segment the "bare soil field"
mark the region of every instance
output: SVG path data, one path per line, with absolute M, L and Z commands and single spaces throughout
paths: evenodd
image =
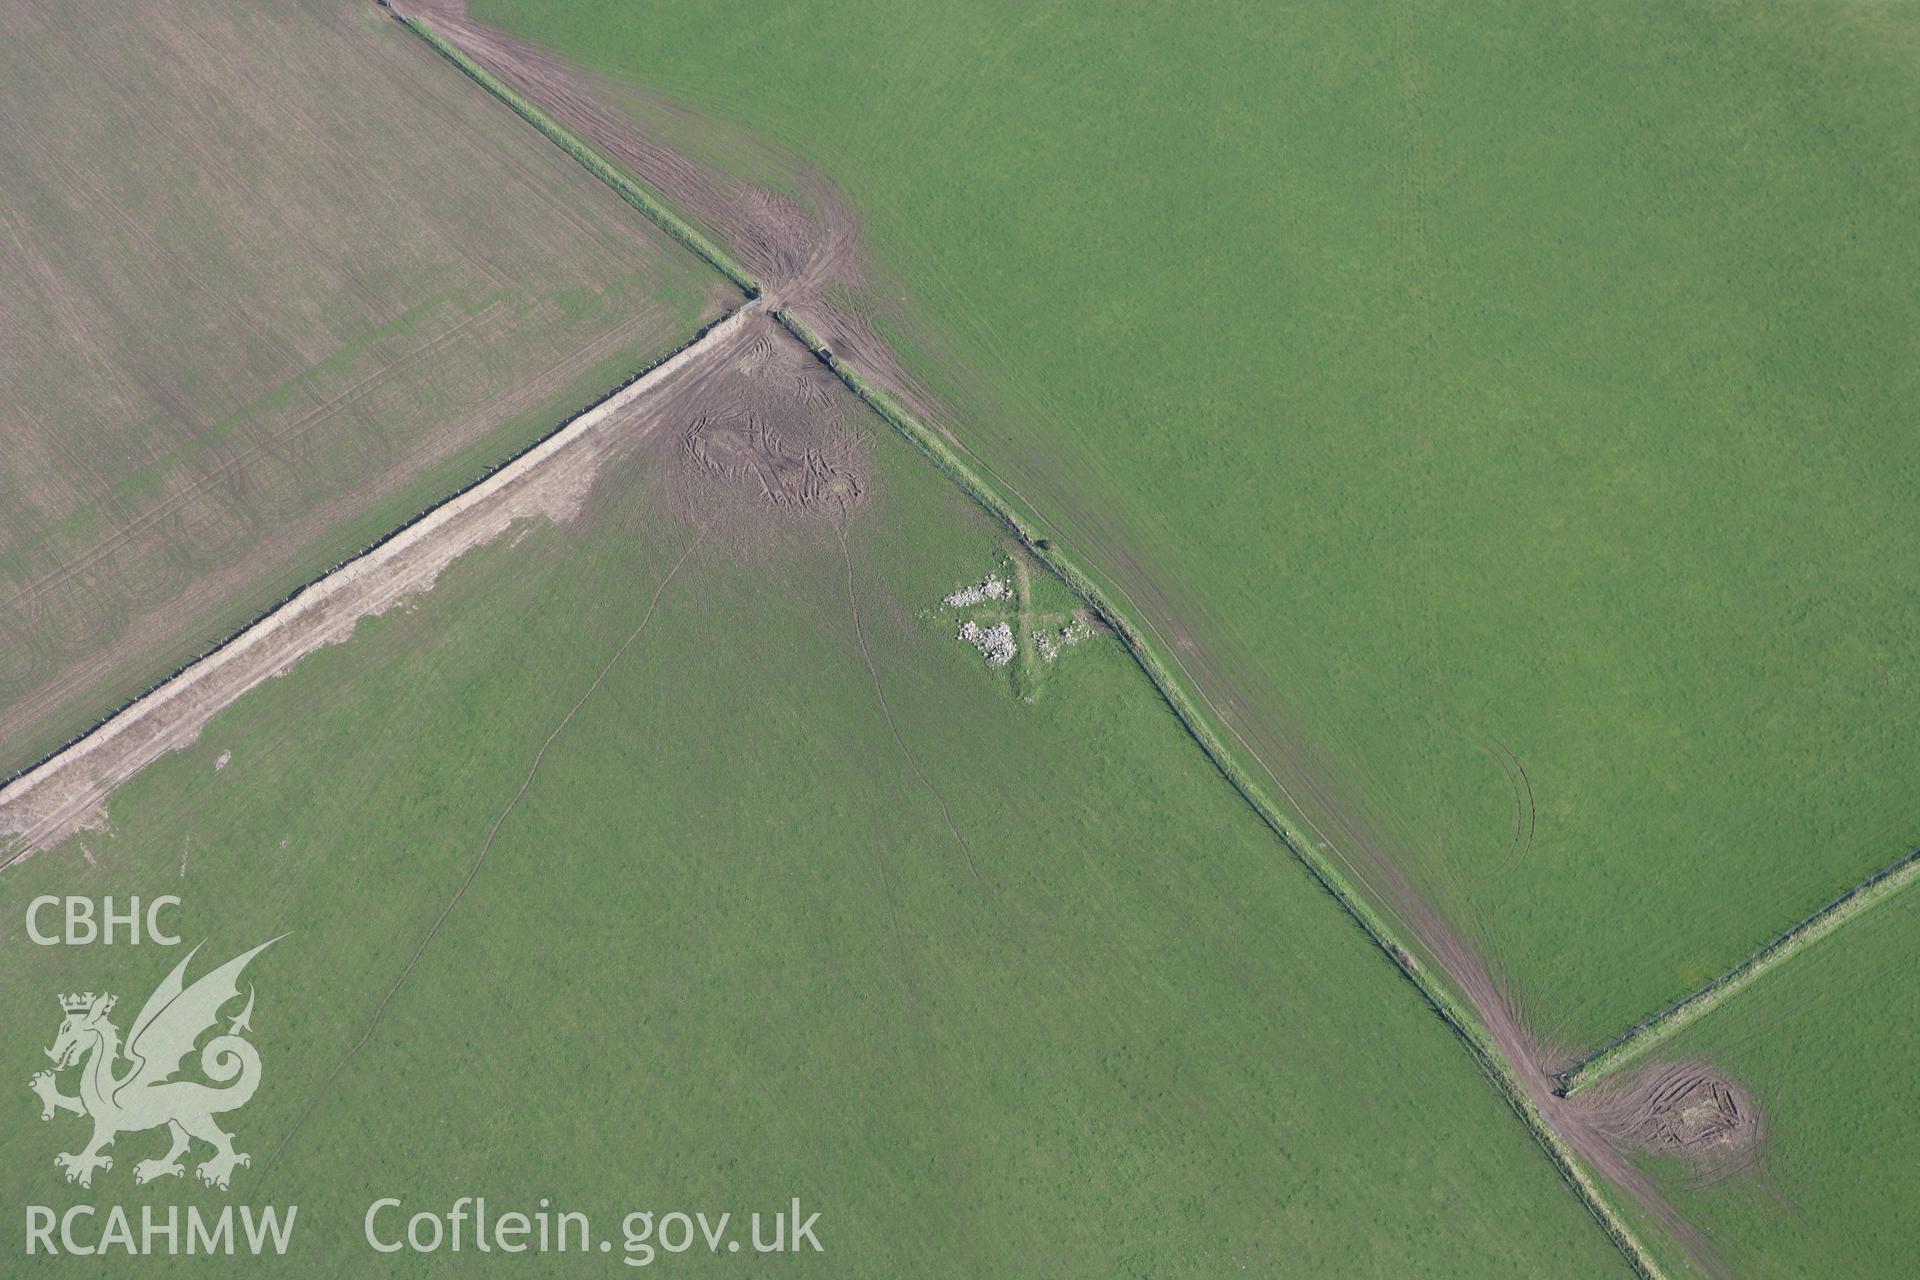
M 323 0 L 267 6 L 169 0 L 139 7 L 7 3 L 0 59 L 0 447 L 9 461 L 0 484 L 0 775 L 19 769 L 291 589 L 452 490 L 684 339 L 719 309 L 712 277 L 595 181 L 372 8 Z
M 369 552 L 321 579 L 218 651 L 136 702 L 86 738 L 0 790 L 0 868 L 104 820 L 110 792 L 163 754 L 194 742 L 209 719 L 263 681 L 284 674 L 313 650 L 349 639 L 360 620 L 386 611 L 432 585 L 448 564 L 524 519 L 571 520 L 584 507 L 601 466 L 647 447 L 662 462 L 680 455 L 688 465 L 680 502 L 700 510 L 705 524 L 726 525 L 712 491 L 693 491 L 699 481 L 717 482 L 729 497 L 820 514 L 844 515 L 866 489 L 865 448 L 808 370 L 818 365 L 752 302 L 714 326 L 697 341 L 509 464 Z M 714 460 L 713 448 L 733 451 L 727 466 Z M 808 442 L 789 452 L 785 440 Z
M 317 648 L 349 640 L 360 620 L 388 611 L 432 585 L 459 556 L 531 518 L 568 523 L 584 509 L 602 467 L 641 451 L 674 480 L 667 491 L 691 521 L 738 547 L 751 547 L 767 514 L 845 520 L 869 491 L 868 443 L 846 422 L 837 382 L 754 301 L 713 326 L 696 341 L 508 464 L 368 552 L 320 579 L 217 651 L 138 700 L 87 737 L 0 789 L 0 869 L 105 820 L 111 792 L 167 752 L 192 744 L 210 719 L 258 684 L 284 674 Z

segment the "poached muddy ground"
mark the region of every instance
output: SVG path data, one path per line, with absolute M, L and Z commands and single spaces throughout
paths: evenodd
M 712 231 L 761 286 L 769 310 L 791 309 L 825 339 L 829 348 L 922 413 L 930 407 L 930 397 L 879 338 L 867 317 L 845 299 L 865 282 L 867 270 L 858 237 L 858 220 L 845 198 L 804 159 L 764 141 L 732 135 L 734 141 L 753 148 L 768 167 L 786 173 L 799 198 L 727 175 L 694 161 L 641 130 L 629 116 L 609 104 L 605 87 L 587 72 L 528 43 L 469 18 L 465 0 L 397 0 L 394 11 L 425 22 L 558 121 L 661 193 L 674 209 Z M 691 118 L 686 110 L 662 103 L 661 108 Z
M 1563 1058 L 1534 1034 L 1508 992 L 1482 959 L 1435 912 L 1404 901 L 1400 912 L 1422 922 L 1421 939 L 1472 1006 L 1537 1109 L 1552 1128 L 1591 1168 L 1634 1197 L 1709 1275 L 1724 1276 L 1727 1270 L 1710 1240 L 1672 1205 L 1633 1161 L 1648 1154 L 1679 1159 L 1697 1183 L 1704 1184 L 1763 1167 L 1766 1130 L 1762 1109 L 1746 1090 L 1707 1063 L 1654 1062 L 1622 1081 L 1605 1083 L 1564 1098 L 1555 1092 L 1552 1071 Z
M 1597 1085 L 1583 1111 L 1617 1148 L 1678 1157 L 1688 1168 L 1696 1185 L 1706 1185 L 1757 1167 L 1765 1158 L 1767 1131 L 1764 1114 L 1746 1090 L 1706 1063 L 1681 1061 L 1652 1066 L 1624 1083 Z
M 0 794 L 0 832 L 15 831 L 7 859 L 46 845 L 90 819 L 109 790 L 163 751 L 190 742 L 212 713 L 319 645 L 345 638 L 356 621 L 431 583 L 445 563 L 527 515 L 566 519 L 608 453 L 647 440 L 672 450 L 710 497 L 774 509 L 843 508 L 865 493 L 858 441 L 826 408 L 823 385 L 793 362 L 798 347 L 765 316 L 774 307 L 792 308 L 869 377 L 925 413 L 928 402 L 859 313 L 839 300 L 862 280 L 855 218 L 826 181 L 807 178 L 804 202 L 708 170 L 647 136 L 599 99 L 584 72 L 469 19 L 460 0 L 405 0 L 399 8 L 426 21 L 569 128 L 587 138 L 714 232 L 763 284 L 763 299 L 688 352 L 676 378 L 637 384 L 617 412 L 589 414 L 562 433 L 575 453 L 499 474 L 487 493 L 388 555 L 355 562 L 287 606 L 237 643 L 135 706 L 100 732 Z M 1149 601 L 1121 592 L 1159 637 L 1219 720 L 1309 822 L 1324 851 L 1348 869 L 1472 1007 L 1539 1113 L 1586 1163 L 1638 1199 L 1709 1271 L 1722 1271 L 1709 1242 L 1666 1201 L 1631 1161 L 1640 1153 L 1674 1154 L 1712 1172 L 1750 1168 L 1764 1150 L 1764 1124 L 1756 1104 L 1738 1086 L 1698 1064 L 1656 1064 L 1622 1085 L 1559 1098 L 1550 1075 L 1567 1058 L 1534 1033 L 1506 985 L 1387 855 L 1391 842 L 1346 803 L 1314 751 L 1253 709 L 1286 705 L 1251 686 L 1249 663 L 1210 653 L 1193 638 L 1204 627 L 1175 625 L 1169 601 L 1148 589 L 1152 574 L 1127 572 Z M 1106 522 L 1084 512 L 1069 528 L 1112 570 L 1137 569 Z
M 687 348 L 482 482 L 451 499 L 380 546 L 321 579 L 209 656 L 139 700 L 72 747 L 0 790 L 0 868 L 104 821 L 110 792 L 162 754 L 192 743 L 212 716 L 263 681 L 284 673 L 311 651 L 350 638 L 357 623 L 429 588 L 451 561 L 529 518 L 569 521 L 583 506 L 603 465 L 649 447 L 686 468 L 675 497 L 706 524 L 718 505 L 774 507 L 843 519 L 867 490 L 869 469 L 862 440 L 844 420 L 817 361 L 754 301 L 719 323 Z
M 690 473 L 685 478 L 699 506 L 772 507 L 797 514 L 847 510 L 857 504 L 868 488 L 870 468 L 862 435 L 847 422 L 839 407 L 845 391 L 821 363 L 776 325 L 760 325 L 735 364 L 734 376 L 717 385 L 679 436 L 679 452 Z

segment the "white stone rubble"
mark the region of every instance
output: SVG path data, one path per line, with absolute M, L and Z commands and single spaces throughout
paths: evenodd
M 943 603 L 950 608 L 966 607 L 987 601 L 1009 599 L 1014 595 L 1011 586 L 996 574 L 990 574 L 980 582 L 970 587 L 960 589 L 944 598 Z
M 968 641 L 980 652 L 989 666 L 1004 667 L 1012 661 L 1016 651 L 1016 646 L 1011 626 L 1005 622 L 983 629 L 970 620 L 962 623 L 958 634 L 959 638 Z

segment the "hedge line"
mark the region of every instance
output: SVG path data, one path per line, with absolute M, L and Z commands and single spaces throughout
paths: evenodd
M 83 742 L 140 701 L 181 677 L 194 666 L 227 648 L 255 626 L 274 615 L 319 582 L 368 555 L 567 429 L 572 423 L 704 339 L 709 333 L 736 313 L 729 311 L 701 328 L 695 335 L 564 417 L 554 427 L 480 470 L 474 477 L 420 510 L 392 529 L 302 581 L 248 619 L 117 704 L 86 727 L 35 760 L 0 778 L 0 792 Z M 17 849 L 9 849 L 0 866 L 8 865 Z
M 750 298 L 759 297 L 760 285 L 732 257 L 594 148 L 421 21 L 395 13 L 395 17 L 488 92 L 495 96 L 615 191 L 623 199 L 660 228 L 728 278 Z
M 1803 947 L 1817 941 L 1851 919 L 1920 878 L 1920 850 L 1916 850 L 1836 897 L 1804 920 L 1787 929 L 1728 972 L 1662 1011 L 1634 1026 L 1554 1078 L 1563 1097 L 1606 1077 L 1690 1025 Z
M 1466 1046 L 1479 1067 L 1549 1155 L 1561 1176 L 1638 1274 L 1650 1280 L 1660 1280 L 1663 1274 L 1623 1221 L 1614 1214 L 1570 1150 L 1538 1110 L 1476 1017 L 1417 963 L 1374 908 L 1331 863 L 1319 856 L 1278 807 L 1269 801 L 1226 748 L 1149 644 L 1092 578 L 1048 540 L 1039 537 L 1013 509 L 936 435 L 888 394 L 874 387 L 838 357 L 794 313 L 781 309 L 774 316 L 871 409 L 918 448 L 1066 584 L 1115 631 L 1185 729 L 1244 800 L 1405 977 Z

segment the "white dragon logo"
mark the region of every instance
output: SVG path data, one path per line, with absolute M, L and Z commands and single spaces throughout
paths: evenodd
M 114 1072 L 122 1053 L 119 1031 L 108 1019 L 117 997 L 90 992 L 60 997 L 65 1017 L 49 1055 L 56 1067 L 34 1074 L 29 1085 L 41 1100 L 43 1122 L 60 1110 L 93 1118 L 93 1138 L 80 1152 L 55 1156 L 68 1181 L 90 1188 L 95 1169 L 112 1170 L 112 1158 L 102 1153 L 119 1134 L 168 1126 L 172 1144 L 164 1157 L 140 1161 L 134 1168 L 136 1184 L 185 1173 L 180 1160 L 194 1137 L 214 1147 L 214 1154 L 195 1168 L 201 1182 L 227 1190 L 234 1167 L 250 1164 L 250 1157 L 233 1149 L 231 1136 L 213 1118 L 244 1106 L 255 1093 L 261 1076 L 258 1052 L 239 1034 L 249 1028 L 255 998 L 250 986 L 245 1008 L 230 1021 L 228 1032 L 210 1039 L 200 1053 L 201 1072 L 221 1088 L 173 1078 L 199 1038 L 217 1023 L 220 1008 L 239 996 L 238 978 L 248 963 L 279 939 L 275 937 L 185 986 L 183 976 L 198 946 L 158 985 L 133 1023 L 123 1053 L 131 1066 L 121 1075 Z M 55 1074 L 83 1061 L 77 1098 L 59 1093 Z

